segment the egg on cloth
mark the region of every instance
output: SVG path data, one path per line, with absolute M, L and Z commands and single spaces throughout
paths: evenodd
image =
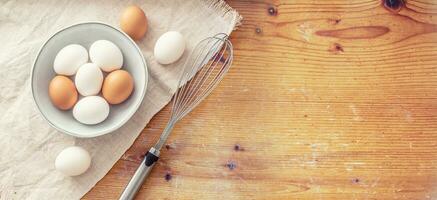
M 73 107 L 77 101 L 78 97 L 78 92 L 77 94 L 76 88 L 72 80 L 71 80 L 67 77 L 58 75 L 53 78 L 49 84 L 49 96 L 52 103 L 58 108 L 62 110 L 67 110 Z
M 134 88 L 134 84 L 132 76 L 126 71 L 122 70 L 117 70 L 108 74 L 104 81 L 102 89 L 102 93 L 104 98 L 111 104 L 117 104 L 121 103 L 127 99 L 130 95 L 132 92 Z
M 55 72 L 58 74 L 63 75 L 69 76 L 74 75 L 80 66 L 84 64 L 88 61 L 88 53 L 86 49 L 82 46 L 77 44 L 70 44 L 61 49 L 57 54 L 55 58 L 53 67 Z
M 106 72 L 110 72 L 121 68 L 123 64 L 123 58 L 121 50 L 115 44 L 110 41 L 106 40 L 98 40 L 93 43 L 90 48 L 89 51 L 90 60 L 94 63 L 104 71 Z
M 75 81 L 76 87 L 79 93 L 84 96 L 97 95 L 100 91 L 102 86 L 103 80 L 103 74 L 99 67 L 96 64 L 92 63 L 87 63 L 83 65 L 78 69 L 78 70 L 75 77 Z
M 183 55 L 185 48 L 185 40 L 182 34 L 176 31 L 169 31 L 160 36 L 157 41 L 154 48 L 154 55 L 157 61 L 161 64 L 170 64 L 176 61 Z
M 146 15 L 145 14 L 141 8 L 137 6 L 128 6 L 123 12 L 120 18 L 120 26 L 123 31 L 129 35 L 132 39 L 136 40 L 140 40 L 144 36 L 147 31 L 148 26 L 147 19 Z
M 84 148 L 77 146 L 72 146 L 66 148 L 60 152 L 56 158 L 55 163 L 55 169 L 67 176 L 75 176 L 80 175 L 87 171 L 91 164 L 91 157 L 88 152 Z
M 79 100 L 73 109 L 73 117 L 78 121 L 84 124 L 90 125 L 97 124 L 103 121 L 108 117 L 110 110 L 109 104 L 105 101 L 105 99 L 99 96 L 88 96 Z

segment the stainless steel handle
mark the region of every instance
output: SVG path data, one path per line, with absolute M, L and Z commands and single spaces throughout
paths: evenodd
M 150 173 L 155 164 L 159 157 L 159 151 L 152 147 L 147 153 L 145 157 L 131 179 L 128 184 L 119 198 L 119 200 L 133 200 L 135 196 L 141 187 L 146 178 Z

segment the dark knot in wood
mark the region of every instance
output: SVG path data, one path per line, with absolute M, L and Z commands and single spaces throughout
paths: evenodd
M 400 11 L 403 6 L 404 8 L 405 3 L 404 0 L 383 0 L 383 3 L 384 7 L 393 12 L 398 12 Z

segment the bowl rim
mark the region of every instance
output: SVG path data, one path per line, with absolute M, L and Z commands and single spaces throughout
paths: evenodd
M 141 50 L 135 42 L 134 40 L 129 37 L 126 33 L 119 29 L 109 24 L 99 21 L 88 21 L 86 22 L 81 22 L 70 25 L 63 28 L 50 35 L 40 47 L 36 56 L 33 62 L 30 74 L 30 84 L 32 96 L 33 101 L 37 108 L 39 112 L 43 117 L 52 127 L 61 132 L 75 137 L 82 138 L 89 138 L 101 136 L 106 134 L 111 133 L 123 126 L 127 121 L 131 119 L 134 114 L 136 113 L 143 102 L 147 89 L 149 78 L 148 67 L 143 54 Z M 36 100 L 35 96 L 35 92 L 33 87 L 34 71 L 36 63 L 40 57 L 41 52 L 52 38 L 61 32 L 74 27 L 79 26 L 85 24 L 97 24 L 106 26 L 112 29 L 121 33 L 125 37 L 133 44 L 137 51 L 141 56 L 142 64 L 143 62 L 144 72 L 145 84 L 142 91 L 139 102 L 132 107 L 134 107 L 131 112 L 127 113 L 127 117 L 123 118 L 120 122 L 111 128 L 103 130 L 104 131 L 99 131 L 92 135 L 80 135 L 69 131 L 57 126 L 51 121 L 47 117 L 43 112 L 40 107 Z

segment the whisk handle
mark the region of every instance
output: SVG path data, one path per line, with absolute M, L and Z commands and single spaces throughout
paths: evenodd
M 134 199 L 135 196 L 141 187 L 146 178 L 150 173 L 156 162 L 159 158 L 159 151 L 152 147 L 147 153 L 140 165 L 131 179 L 123 192 L 119 198 L 119 200 L 130 200 Z

